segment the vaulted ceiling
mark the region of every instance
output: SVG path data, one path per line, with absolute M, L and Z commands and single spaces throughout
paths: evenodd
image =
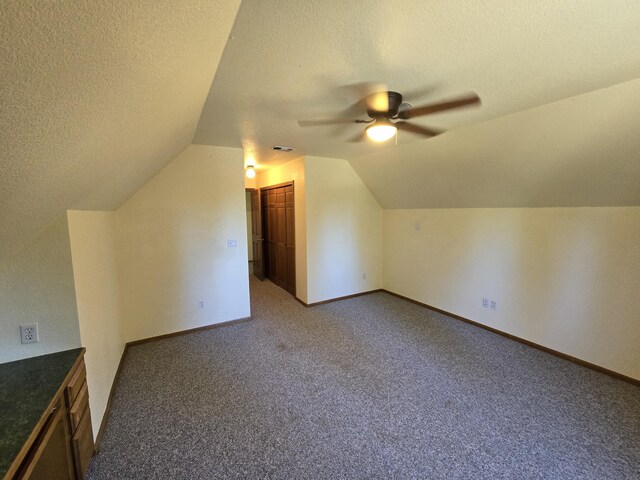
M 245 148 L 266 168 L 304 154 L 348 159 L 384 207 L 615 205 L 640 204 L 632 182 L 638 179 L 638 137 L 632 128 L 639 123 L 640 57 L 640 10 L 636 0 L 592 0 L 588 2 L 503 0 L 464 2 L 413 0 L 322 1 L 204 0 L 42 2 L 27 0 L 0 3 L 0 169 L 0 251 L 37 232 L 68 209 L 115 209 L 191 142 Z M 339 117 L 364 118 L 357 102 L 364 92 L 380 83 L 400 92 L 415 106 L 474 90 L 481 96 L 483 106 L 421 118 L 415 123 L 451 130 L 432 140 L 401 133 L 397 145 L 347 142 L 363 127 L 359 124 L 300 128 L 296 120 Z M 292 154 L 276 154 L 268 149 L 276 143 L 297 148 Z
M 588 2 L 505 0 L 485 0 L 466 2 L 411 0 L 377 0 L 359 1 L 325 0 L 320 2 L 244 0 L 206 103 L 195 138 L 195 143 L 241 147 L 254 151 L 259 165 L 269 166 L 303 154 L 351 159 L 379 151 L 394 156 L 393 142 L 381 144 L 347 142 L 365 126 L 354 124 L 300 128 L 296 120 L 331 118 L 367 118 L 361 107 L 352 107 L 363 95 L 362 82 L 382 83 L 403 94 L 413 106 L 444 99 L 470 91 L 478 92 L 484 104 L 480 107 L 415 119 L 416 123 L 437 128 L 454 129 L 500 117 L 640 77 L 640 8 L 637 1 L 592 0 Z M 401 132 L 397 142 L 403 146 L 426 141 L 414 134 Z M 276 154 L 268 149 L 277 143 L 292 146 L 297 150 L 290 155 Z
M 37 0 L 21 0 L 0 3 L 0 171 L 0 251 L 6 251 L 15 243 L 30 237 L 68 209 L 112 209 L 117 207 L 191 142 L 210 86 L 236 15 L 241 0 L 99 1 L 44 2 Z
M 351 164 L 384 208 L 572 207 L 595 206 L 640 206 L 640 138 L 637 127 L 640 123 L 640 79 L 483 122 L 460 127 L 437 137 L 374 152 L 351 159 Z

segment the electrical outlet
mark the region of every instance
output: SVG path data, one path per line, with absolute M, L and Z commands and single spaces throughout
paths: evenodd
M 200 301 L 199 300 L 198 305 L 200 309 L 204 309 L 204 301 Z
M 229 239 L 228 238 L 227 243 L 228 248 L 233 248 L 237 247 L 237 241 L 234 239 Z
M 491 300 L 490 303 L 490 309 L 495 310 L 497 310 L 497 304 L 495 300 Z
M 39 342 L 38 329 L 38 323 L 31 324 L 25 325 L 20 326 L 21 338 L 21 343 L 24 344 L 35 343 Z
M 489 308 L 489 306 L 490 300 L 488 298 L 484 297 L 482 299 L 482 307 L 485 308 Z
M 362 273 L 362 280 L 366 280 L 366 273 Z

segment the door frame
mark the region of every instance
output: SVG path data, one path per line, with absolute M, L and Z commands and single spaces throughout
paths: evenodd
M 295 186 L 294 186 L 295 182 L 294 180 L 291 180 L 281 183 L 267 186 L 259 188 L 254 189 L 257 190 L 269 190 L 286 186 L 290 186 L 294 187 L 294 192 L 295 192 Z M 294 198 L 294 209 L 295 207 L 295 196 Z
M 245 193 L 249 192 L 251 195 L 251 206 L 250 210 L 251 214 L 251 247 L 253 251 L 253 275 L 260 280 L 265 280 L 264 255 L 264 231 L 262 223 L 262 210 L 260 194 L 260 189 L 256 188 L 245 188 Z M 257 211 L 257 219 L 254 219 L 253 200 L 253 195 L 256 195 L 258 204 Z M 257 229 L 261 238 L 256 239 L 256 234 L 254 230 L 254 225 L 259 225 Z M 257 242 L 259 246 L 255 246 Z M 256 269 L 256 265 L 258 265 L 258 269 Z

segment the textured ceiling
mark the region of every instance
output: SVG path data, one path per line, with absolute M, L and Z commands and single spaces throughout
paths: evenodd
M 640 136 L 637 129 L 640 124 L 640 79 L 484 122 L 459 128 L 435 138 L 363 155 L 350 161 L 356 171 L 384 208 L 529 207 L 640 206 Z
M 260 165 L 272 165 L 305 154 L 349 159 L 385 206 L 481 206 L 513 203 L 514 197 L 498 199 L 500 192 L 490 179 L 483 183 L 496 188 L 475 195 L 428 184 L 442 196 L 417 196 L 401 179 L 415 181 L 414 168 L 427 177 L 450 181 L 458 174 L 467 179 L 456 186 L 473 185 L 473 175 L 485 175 L 500 165 L 473 165 L 472 158 L 489 161 L 496 136 L 516 150 L 529 122 L 559 145 L 577 145 L 577 153 L 597 152 L 581 165 L 579 155 L 565 155 L 562 172 L 551 163 L 526 163 L 521 149 L 517 163 L 504 161 L 499 176 L 512 183 L 520 165 L 541 183 L 542 173 L 561 174 L 553 192 L 581 190 L 579 204 L 626 204 L 637 201 L 629 189 L 629 179 L 638 179 L 635 133 L 629 126 L 639 124 L 632 111 L 640 111 L 635 83 L 627 87 L 633 98 L 618 97 L 617 86 L 604 92 L 617 102 L 615 111 L 598 95 L 584 104 L 589 108 L 572 112 L 571 103 L 516 115 L 510 114 L 640 77 L 640 11 L 636 0 L 573 2 L 563 0 L 532 2 L 508 0 L 463 2 L 325 0 L 321 2 L 243 0 L 215 0 L 58 1 L 14 0 L 0 2 L 0 252 L 38 232 L 67 209 L 115 209 L 191 142 L 252 148 Z M 357 125 L 300 128 L 295 120 L 358 114 L 352 107 L 363 91 L 353 85 L 382 81 L 418 105 L 474 90 L 483 98 L 483 107 L 418 119 L 424 125 L 454 130 L 430 141 L 400 133 L 399 146 L 346 142 L 363 127 Z M 557 116 L 552 126 L 578 117 L 599 119 L 597 108 L 606 108 L 606 122 L 587 128 L 590 135 L 563 130 L 571 141 L 562 143 L 553 131 L 544 131 L 547 120 L 536 112 Z M 274 154 L 267 149 L 276 143 L 295 147 L 293 154 Z M 462 159 L 457 172 L 447 162 L 469 152 L 485 152 Z M 527 206 L 542 202 L 521 195 L 517 203 Z M 424 159 L 433 154 L 435 163 L 411 163 L 410 157 Z M 378 170 L 364 169 L 362 159 L 377 162 Z M 593 178 L 613 179 L 609 186 L 594 185 Z M 568 198 L 557 197 L 550 203 L 573 204 Z M 582 179 L 582 186 L 572 187 L 574 178 Z M 615 195 L 615 185 L 627 196 Z
M 299 128 L 297 119 L 327 118 L 342 113 L 352 117 L 356 111 L 347 109 L 361 97 L 352 85 L 364 82 L 381 82 L 402 93 L 415 105 L 435 101 L 475 90 L 483 100 L 482 107 L 428 117 L 415 121 L 423 125 L 450 129 L 492 119 L 640 77 L 640 11 L 637 0 L 624 1 L 598 0 L 583 2 L 560 0 L 527 1 L 519 0 L 492 0 L 467 2 L 398 0 L 377 0 L 359 1 L 325 0 L 320 2 L 244 0 L 204 108 L 194 143 L 253 148 L 260 166 L 270 166 L 303 154 L 349 159 L 385 149 L 392 156 L 392 141 L 384 145 L 348 143 L 348 139 L 363 128 L 360 124 Z M 273 158 L 268 149 L 276 143 L 296 147 L 295 152 Z M 423 141 L 420 137 L 400 132 L 400 145 Z
M 117 207 L 191 142 L 206 97 L 241 0 L 105 1 L 65 1 L 13 0 L 0 3 L 0 172 L 0 249 L 7 250 L 14 244 L 31 236 L 68 209 L 112 209 Z

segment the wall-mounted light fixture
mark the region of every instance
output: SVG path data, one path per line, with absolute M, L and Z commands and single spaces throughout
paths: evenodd
M 256 173 L 255 169 L 253 165 L 250 165 L 246 167 L 246 177 L 251 179 L 256 177 Z

